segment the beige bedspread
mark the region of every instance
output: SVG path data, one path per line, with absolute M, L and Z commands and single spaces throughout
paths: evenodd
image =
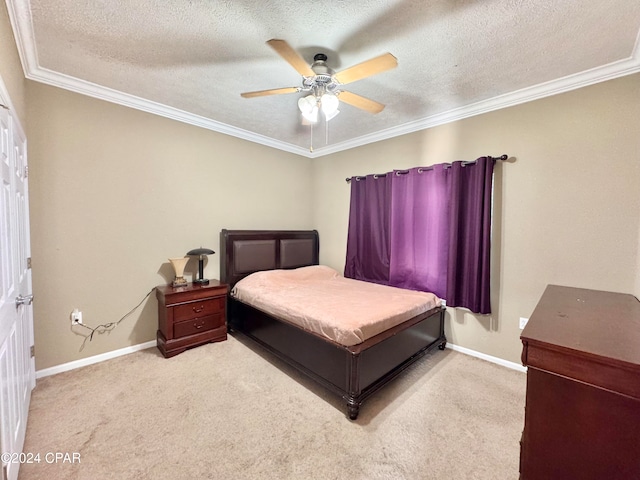
M 440 305 L 442 301 L 433 294 L 391 287 L 345 278 L 328 266 L 310 266 L 291 270 L 274 270 L 253 273 L 237 283 L 230 293 L 233 297 L 269 314 L 288 321 L 346 346 L 356 345 L 406 320 Z

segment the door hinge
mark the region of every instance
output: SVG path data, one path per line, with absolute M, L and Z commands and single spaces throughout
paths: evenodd
M 30 354 L 31 358 L 35 357 L 35 347 L 33 344 L 30 348 Z
M 28 257 L 27 260 L 27 269 L 31 269 L 32 267 L 32 261 L 31 257 Z
M 24 177 L 27 178 L 28 178 L 29 167 L 27 166 L 25 166 L 24 169 Z

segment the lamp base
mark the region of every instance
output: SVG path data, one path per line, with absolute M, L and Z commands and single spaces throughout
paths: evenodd
M 186 279 L 182 276 L 178 277 L 175 277 L 175 278 L 172 283 L 172 287 L 176 288 L 179 287 L 187 286 L 188 282 L 187 283 Z
M 207 285 L 209 284 L 209 280 L 207 279 L 196 279 L 192 282 L 195 284 L 200 285 Z

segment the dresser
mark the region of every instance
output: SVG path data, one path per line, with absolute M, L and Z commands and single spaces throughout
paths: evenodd
M 640 303 L 633 295 L 550 285 L 546 289 L 521 335 L 523 345 L 522 362 L 528 369 L 524 428 L 521 441 L 520 480 L 535 480 L 640 479 Z
M 165 357 L 170 357 L 180 353 L 189 348 L 206 343 L 226 340 L 227 336 L 226 321 L 226 298 L 229 286 L 216 280 L 210 280 L 208 285 L 190 284 L 183 287 L 159 286 L 155 289 L 158 302 L 158 318 L 157 347 Z

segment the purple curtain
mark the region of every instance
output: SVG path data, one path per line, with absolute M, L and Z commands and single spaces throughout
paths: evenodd
M 395 171 L 377 179 L 370 175 L 363 180 L 352 179 L 350 214 L 345 276 L 415 290 L 429 291 L 446 300 L 448 306 L 469 308 L 475 313 L 490 314 L 490 256 L 492 177 L 495 160 L 490 157 L 481 157 L 476 162 L 441 164 L 426 168 L 414 168 L 408 171 Z
M 449 233 L 448 212 L 448 172 L 443 165 L 437 165 L 429 169 L 415 168 L 403 173 L 394 172 L 392 179 L 391 214 L 390 284 L 406 289 L 429 291 L 442 298 L 446 298 L 446 276 L 442 274 L 447 270 Z
M 490 257 L 492 194 L 492 182 L 495 160 L 491 158 L 481 157 L 472 165 L 465 166 L 462 162 L 455 162 L 451 165 L 449 228 L 449 254 L 447 270 L 447 282 L 446 297 L 448 305 L 465 307 L 474 312 L 485 314 L 491 313 L 490 298 Z
M 388 285 L 389 281 L 390 208 L 391 174 L 381 176 L 371 175 L 364 177 L 352 177 L 351 182 L 351 193 L 347 247 L 347 254 L 345 266 L 345 276 L 366 281 Z

